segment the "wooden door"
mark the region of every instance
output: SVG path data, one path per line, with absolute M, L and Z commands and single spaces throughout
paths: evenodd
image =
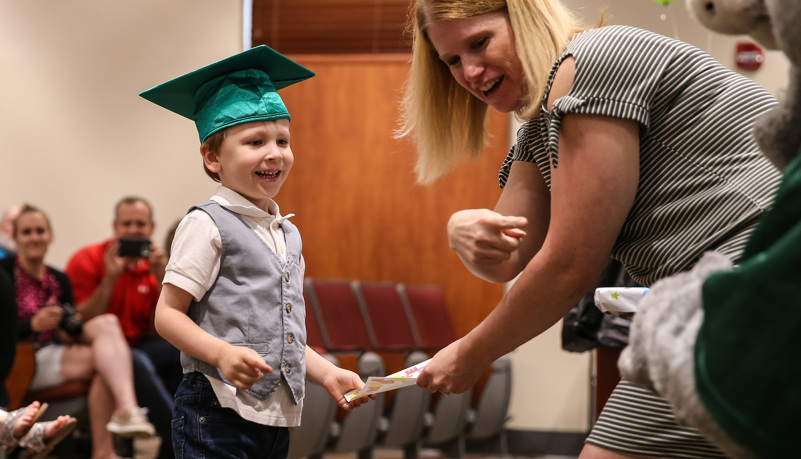
M 317 73 L 314 78 L 280 91 L 291 115 L 291 143 L 296 162 L 277 199 L 283 214 L 294 213 L 292 220 L 299 228 L 303 237 L 307 276 L 441 285 L 446 293 L 451 314 L 458 334 L 463 335 L 478 323 L 499 302 L 504 286 L 482 281 L 471 275 L 448 246 L 446 223 L 453 212 L 467 208 L 493 208 L 500 192 L 496 175 L 508 149 L 508 116 L 493 112 L 489 129 L 493 135 L 480 162 L 467 161 L 443 179 L 431 186 L 417 186 L 413 172 L 415 153 L 409 142 L 394 140 L 393 134 L 398 125 L 399 105 L 410 55 L 295 55 L 291 57 Z

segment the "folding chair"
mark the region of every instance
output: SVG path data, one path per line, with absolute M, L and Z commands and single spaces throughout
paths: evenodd
M 429 286 L 398 284 L 396 287 L 407 315 L 407 320 L 414 331 L 413 336 L 416 336 L 418 349 L 432 354 L 458 339 L 449 317 L 443 293 L 439 287 Z M 423 440 L 424 444 L 449 449 L 455 449 L 459 458 L 465 456 L 465 438 L 464 434 L 473 392 L 473 387 L 462 393 L 435 397 L 432 409 L 432 420 Z
M 455 442 L 461 456 L 465 453 L 465 440 L 474 440 L 497 439 L 501 455 L 506 456 L 508 451 L 505 431 L 503 427 L 508 419 L 508 410 L 511 394 L 511 359 L 507 356 L 503 356 L 491 364 L 489 375 L 475 405 L 471 405 L 472 399 L 472 388 L 462 404 L 442 407 L 445 412 L 441 416 L 445 418 L 458 415 L 463 422 L 459 423 L 444 423 L 439 430 L 432 432 L 430 442 Z M 420 348 L 430 352 L 435 352 L 456 340 L 457 336 L 451 323 L 444 294 L 439 287 L 431 285 L 408 285 L 398 284 L 398 290 L 401 295 L 410 322 L 415 328 Z M 443 399 L 447 401 L 454 396 L 450 395 Z
M 509 419 L 508 412 L 511 396 L 512 368 L 511 359 L 507 354 L 497 359 L 491 364 L 489 376 L 476 404 L 469 410 L 466 432 L 467 440 L 492 440 L 496 443 L 501 457 L 509 457 L 507 435 L 504 426 Z
M 370 376 L 384 376 L 386 372 L 384 364 L 378 355 L 370 351 L 370 338 L 362 317 L 357 300 L 348 280 L 324 280 L 307 278 L 304 285 L 311 308 L 307 307 L 307 313 L 314 313 L 318 321 L 325 349 L 336 356 L 348 353 L 356 354 L 359 375 L 365 379 Z M 384 401 L 384 393 L 378 394 L 376 399 L 344 415 L 340 413 L 340 429 L 334 443 L 329 449 L 335 452 L 357 452 L 360 459 L 372 459 L 378 430 L 378 426 Z
M 323 387 L 308 380 L 307 381 L 300 426 L 292 430 L 290 439 L 289 458 L 294 459 L 305 457 L 316 459 L 322 458 L 329 440 L 338 427 L 335 418 L 337 410 L 337 404 Z M 339 366 L 338 360 L 332 355 L 326 352 L 321 330 L 309 303 L 307 293 L 303 291 L 306 307 L 306 319 L 307 345 L 335 365 Z
M 407 320 L 403 304 L 395 283 L 381 282 L 365 282 L 353 281 L 351 285 L 360 305 L 371 340 L 372 350 L 383 356 L 388 353 L 400 354 L 404 359 L 401 368 L 388 368 L 387 372 L 391 374 L 425 361 L 429 355 L 416 350 L 416 345 L 412 330 Z M 416 386 L 386 393 L 387 405 L 384 411 L 384 420 L 377 444 L 381 446 L 399 447 L 403 448 L 405 459 L 419 458 L 426 417 L 430 400 L 430 393 Z M 391 359 L 385 358 L 387 362 Z

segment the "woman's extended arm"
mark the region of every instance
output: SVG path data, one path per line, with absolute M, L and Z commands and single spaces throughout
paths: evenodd
M 634 200 L 639 177 L 639 149 L 638 124 L 633 121 L 589 115 L 568 114 L 564 117 L 561 129 L 558 168 L 552 169 L 549 217 L 542 214 L 543 198 L 531 177 L 539 174 L 535 165 L 517 162 L 512 167 L 507 187 L 496 209 L 502 214 L 524 216 L 529 220 L 528 230 L 515 254 L 510 257 L 509 264 L 526 264 L 519 278 L 488 317 L 467 335 L 439 352 L 421 374 L 418 384 L 431 390 L 441 389 L 446 392 L 463 392 L 475 382 L 488 364 L 546 330 L 560 319 L 594 283 L 608 260 L 611 250 Z M 547 234 L 535 224 L 536 219 L 547 221 Z M 537 212 L 530 210 L 533 205 L 540 205 Z

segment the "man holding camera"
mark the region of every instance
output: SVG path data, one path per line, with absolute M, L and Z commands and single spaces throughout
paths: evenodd
M 65 270 L 72 283 L 77 310 L 83 321 L 104 313 L 111 313 L 117 316 L 125 336 L 133 350 L 134 371 L 137 394 L 142 404 L 150 409 L 150 418 L 162 439 L 161 457 L 173 457 L 169 433 L 172 414 L 172 397 L 182 376 L 179 351 L 155 333 L 153 317 L 164 275 L 167 258 L 164 250 L 151 242 L 154 227 L 152 207 L 144 198 L 129 196 L 119 200 L 115 206 L 113 226 L 113 238 L 81 248 L 70 259 Z
M 163 250 L 150 242 L 154 227 L 151 207 L 144 199 L 136 197 L 125 197 L 116 204 L 112 239 L 84 247 L 74 254 L 66 266 L 66 271 L 72 283 L 78 310 L 85 320 L 107 312 L 118 316 L 125 335 L 134 348 L 144 336 L 153 333 L 152 316 L 159 294 L 166 264 L 166 256 Z M 148 248 L 140 254 L 133 254 L 130 246 L 138 242 Z M 123 245 L 128 252 L 119 253 Z

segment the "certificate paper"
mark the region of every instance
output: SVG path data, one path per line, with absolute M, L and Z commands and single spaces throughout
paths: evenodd
M 644 287 L 607 287 L 595 289 L 594 300 L 596 306 L 603 312 L 607 314 L 625 319 L 631 319 L 636 311 L 639 302 L 649 289 Z
M 410 367 L 393 374 L 383 377 L 369 377 L 361 391 L 352 391 L 345 394 L 345 399 L 349 402 L 357 398 L 414 385 L 420 372 L 428 363 L 430 359 Z

